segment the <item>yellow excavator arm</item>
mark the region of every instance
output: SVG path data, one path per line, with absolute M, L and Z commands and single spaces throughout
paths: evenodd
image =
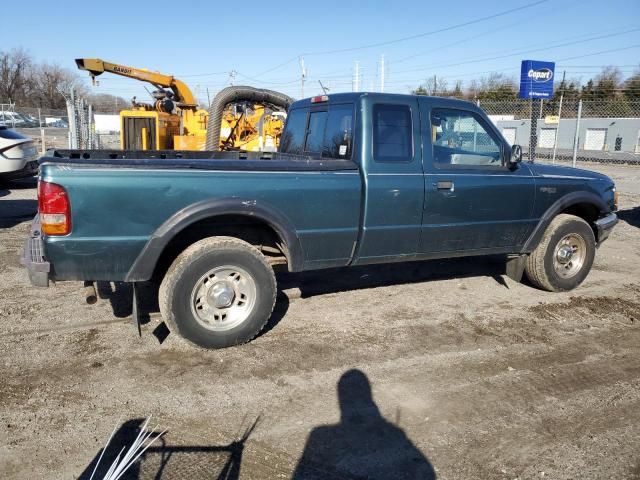
M 282 132 L 284 121 L 282 110 L 286 110 L 293 100 L 287 96 L 273 91 L 244 86 L 228 87 L 219 92 L 210 107 L 214 117 L 211 129 L 207 128 L 212 116 L 206 109 L 198 109 L 195 97 L 186 84 L 172 76 L 144 69 L 117 64 L 94 58 L 81 58 L 75 60 L 77 68 L 88 71 L 95 83 L 95 77 L 106 72 L 149 83 L 160 91 L 151 93 L 155 100 L 153 105 L 134 102 L 132 108 L 120 111 L 121 125 L 121 148 L 129 150 L 149 149 L 162 150 L 174 149 L 178 150 L 237 149 L 252 151 L 276 149 Z M 239 113 L 231 106 L 240 103 L 244 104 Z M 267 114 L 267 108 L 276 110 L 280 115 Z M 167 87 L 173 94 L 173 98 L 165 98 Z
M 180 103 L 181 108 L 191 108 L 195 109 L 197 105 L 195 98 L 191 91 L 184 82 L 172 76 L 144 69 L 136 68 L 104 61 L 100 59 L 80 58 L 82 59 L 75 59 L 76 64 L 79 69 L 88 71 L 95 82 L 95 77 L 105 72 L 107 72 L 150 83 L 157 88 L 170 88 L 175 96 L 175 100 Z

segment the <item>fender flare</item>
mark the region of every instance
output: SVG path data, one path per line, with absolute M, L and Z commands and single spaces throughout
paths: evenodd
M 170 241 L 183 230 L 194 223 L 207 218 L 222 215 L 242 215 L 262 220 L 274 230 L 286 247 L 286 255 L 290 272 L 301 271 L 304 259 L 300 241 L 292 222 L 282 213 L 270 205 L 262 204 L 255 200 L 245 200 L 238 198 L 205 200 L 187 206 L 175 213 L 161 225 L 157 228 L 139 254 L 125 277 L 126 282 L 144 281 L 150 279 L 161 254 Z
M 542 237 L 545 231 L 555 216 L 567 208 L 577 204 L 586 203 L 593 205 L 599 210 L 600 216 L 609 212 L 609 208 L 602 198 L 592 192 L 584 191 L 579 191 L 567 194 L 554 202 L 545 212 L 523 246 L 521 253 L 529 253 L 535 249 Z

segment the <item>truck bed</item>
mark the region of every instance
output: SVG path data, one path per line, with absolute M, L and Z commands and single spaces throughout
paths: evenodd
M 66 190 L 70 204 L 72 232 L 63 236 L 40 236 L 47 259 L 54 267 L 51 277 L 57 280 L 104 280 L 119 281 L 132 278 L 130 273 L 136 259 L 150 241 L 165 236 L 172 224 L 199 215 L 204 219 L 216 215 L 245 215 L 253 222 L 260 218 L 275 225 L 295 243 L 291 248 L 300 253 L 291 264 L 296 269 L 346 265 L 350 261 L 359 230 L 362 182 L 358 165 L 352 161 L 286 154 L 258 152 L 134 151 L 108 150 L 51 150 L 40 161 L 40 175 L 43 180 L 60 185 Z
M 130 168 L 177 169 L 222 170 L 295 171 L 327 171 L 358 170 L 358 165 L 350 160 L 338 160 L 305 155 L 297 155 L 274 152 L 216 151 L 178 151 L 168 150 L 164 151 L 106 150 L 50 150 L 40 160 L 40 164 L 49 163 L 84 165 L 107 168 L 122 167 Z

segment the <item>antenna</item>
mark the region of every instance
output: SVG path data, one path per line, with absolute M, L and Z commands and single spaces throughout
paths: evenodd
M 322 84 L 321 80 L 318 80 L 318 82 L 320 85 L 325 95 L 326 94 L 328 93 L 330 89 Z

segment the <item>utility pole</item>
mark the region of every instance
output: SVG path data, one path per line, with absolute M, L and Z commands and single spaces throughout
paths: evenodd
M 434 79 L 432 95 L 435 96 L 437 91 L 437 77 L 435 73 L 434 75 Z
M 229 82 L 230 86 L 233 86 L 234 84 L 237 72 L 238 71 L 232 70 L 229 73 Z
M 560 125 L 562 108 L 564 91 L 566 70 L 563 71 L 563 75 L 561 84 L 563 88 L 561 94 L 559 102 L 558 117 L 558 125 L 556 129 L 555 135 L 553 152 L 552 159 L 552 163 L 555 163 L 556 154 L 557 146 L 559 135 L 559 129 Z
M 301 98 L 304 98 L 304 85 L 307 74 L 304 62 L 304 57 L 300 55 L 299 61 L 301 69 Z
M 582 99 L 580 99 L 579 102 L 575 128 L 574 137 L 573 153 L 572 160 L 572 165 L 575 169 L 576 165 L 577 155 L 577 151 L 579 143 L 579 134 L 580 124 L 582 109 Z
M 381 74 L 380 79 L 380 93 L 384 92 L 385 74 L 384 53 L 382 56 L 381 54 L 380 67 Z
M 360 90 L 360 78 L 359 63 L 360 62 L 356 61 L 354 67 L 354 75 L 353 80 L 352 91 L 357 92 Z
M 41 153 L 43 156 L 46 151 L 45 144 L 45 137 L 43 125 L 42 126 L 41 110 L 42 109 L 38 108 L 38 119 L 40 128 L 41 142 Z

